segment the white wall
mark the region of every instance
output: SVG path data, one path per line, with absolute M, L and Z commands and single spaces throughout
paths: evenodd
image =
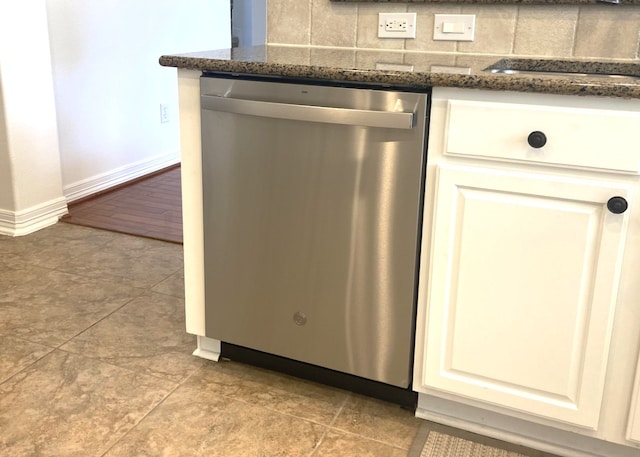
M 179 159 L 179 137 L 176 69 L 159 67 L 158 59 L 161 54 L 230 47 L 230 0 L 92 0 L 21 0 L 17 1 L 0 1 L 0 234 L 23 235 L 56 222 L 66 211 L 66 201 L 97 191 L 175 162 Z M 171 123 L 160 124 L 159 103 L 168 103 Z
M 12 165 L 10 161 L 9 148 L 6 125 L 6 120 L 4 112 L 4 103 L 2 93 L 2 86 L 1 81 L 2 75 L 0 66 L 0 209 L 7 211 L 15 206 L 14 200 L 12 170 Z
M 230 13 L 229 0 L 106 0 L 98 1 L 68 0 L 48 0 L 47 4 L 64 193 L 70 201 L 179 161 L 179 134 L 176 69 L 159 67 L 158 58 L 164 54 L 230 47 Z M 168 103 L 170 123 L 160 124 L 160 103 Z
M 66 212 L 66 204 L 62 191 L 58 142 L 45 4 L 46 0 L 25 0 L 18 2 L 0 2 L 0 112 L 0 168 L 0 191 L 3 195 L 0 199 L 0 234 L 21 235 L 56 221 L 58 217 Z

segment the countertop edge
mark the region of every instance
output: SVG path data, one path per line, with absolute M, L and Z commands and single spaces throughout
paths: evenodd
M 159 60 L 160 66 L 199 71 L 225 73 L 239 75 L 268 76 L 322 80 L 412 87 L 416 89 L 435 87 L 452 87 L 504 91 L 530 92 L 563 95 L 572 95 L 629 98 L 640 98 L 640 83 L 624 83 L 591 78 L 557 78 L 534 75 L 475 74 L 464 74 L 429 72 L 415 72 L 384 70 L 368 70 L 310 65 L 257 62 L 178 55 L 162 55 Z

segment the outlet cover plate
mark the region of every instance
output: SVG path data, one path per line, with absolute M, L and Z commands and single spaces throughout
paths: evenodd
M 379 13 L 378 30 L 378 38 L 416 38 L 416 27 L 417 13 Z
M 169 122 L 169 108 L 168 104 L 164 103 L 160 103 L 160 122 L 164 124 Z
M 434 14 L 434 31 L 433 40 L 458 41 L 474 41 L 475 27 L 475 15 L 449 14 Z

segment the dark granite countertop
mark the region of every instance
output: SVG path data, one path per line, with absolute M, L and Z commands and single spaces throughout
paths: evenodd
M 557 60 L 503 59 L 499 56 L 456 55 L 441 53 L 427 53 L 290 46 L 258 46 L 245 48 L 239 48 L 160 56 L 160 64 L 164 66 L 211 72 L 304 78 L 320 80 L 407 86 L 418 88 L 437 87 L 451 87 L 574 95 L 587 95 L 632 98 L 640 98 L 640 62 Z M 624 76 L 618 77 L 589 76 L 567 73 L 576 71 L 615 73 Z M 490 67 L 502 71 L 506 69 L 533 70 L 538 73 L 520 72 L 513 74 L 486 71 Z M 556 74 L 543 73 L 549 70 L 564 73 Z

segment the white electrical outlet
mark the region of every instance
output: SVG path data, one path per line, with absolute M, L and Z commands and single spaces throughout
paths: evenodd
M 164 103 L 160 103 L 160 122 L 163 123 L 169 123 L 169 109 L 168 104 Z
M 417 13 L 379 13 L 378 30 L 378 37 L 383 38 L 416 38 L 416 23 Z

